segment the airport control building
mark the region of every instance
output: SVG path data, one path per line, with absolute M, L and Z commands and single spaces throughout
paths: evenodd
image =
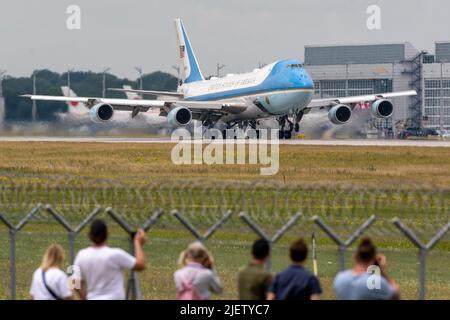
M 391 128 L 397 132 L 403 128 L 410 127 L 425 127 L 437 129 L 450 129 L 450 42 L 436 42 L 434 54 L 418 50 L 409 42 L 382 44 L 305 46 L 305 65 L 315 82 L 315 98 L 338 97 L 349 95 L 360 95 L 386 92 L 391 91 L 416 90 L 419 94 L 414 97 L 402 97 L 393 99 L 395 106 L 393 118 L 388 120 L 382 120 L 372 119 L 371 126 L 381 131 Z

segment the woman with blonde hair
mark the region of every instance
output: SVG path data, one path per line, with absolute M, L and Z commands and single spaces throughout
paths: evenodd
M 175 284 L 177 291 L 177 298 L 180 300 L 209 300 L 211 297 L 211 293 L 221 293 L 223 288 L 221 281 L 214 268 L 214 259 L 203 244 L 199 242 L 193 242 L 181 254 L 178 262 L 181 268 L 175 272 L 174 277 Z
M 47 249 L 43 258 L 41 266 L 34 272 L 30 292 L 33 300 L 65 300 L 72 299 L 72 293 L 69 287 L 69 281 L 68 277 L 61 269 L 64 262 L 64 250 L 60 245 L 52 244 Z

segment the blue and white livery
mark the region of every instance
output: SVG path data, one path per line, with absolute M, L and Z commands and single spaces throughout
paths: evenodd
M 295 125 L 297 130 L 302 117 L 313 108 L 327 109 L 330 121 L 335 124 L 344 124 L 350 121 L 353 108 L 360 103 L 371 102 L 371 112 L 378 118 L 390 117 L 393 112 L 393 103 L 386 99 L 401 96 L 417 95 L 415 91 L 408 91 L 339 98 L 312 99 L 314 92 L 314 83 L 301 61 L 297 59 L 280 60 L 248 73 L 235 75 L 230 74 L 220 78 L 212 77 L 207 80 L 203 75 L 181 19 L 175 19 L 175 27 L 178 41 L 181 79 L 177 92 L 168 92 L 126 89 L 110 89 L 113 90 L 157 96 L 157 100 L 139 99 L 114 99 L 94 97 L 69 97 L 25 95 L 34 100 L 62 101 L 85 104 L 94 122 L 106 122 L 112 120 L 116 111 L 130 111 L 132 119 L 141 112 L 158 111 L 160 116 L 166 117 L 169 125 L 173 127 L 186 126 L 194 120 L 198 120 L 204 125 L 210 127 L 222 125 L 226 128 L 249 125 L 255 127 L 259 119 L 276 117 L 279 123 L 282 137 L 290 138 Z

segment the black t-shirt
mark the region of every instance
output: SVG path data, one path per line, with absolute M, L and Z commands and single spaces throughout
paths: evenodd
M 277 300 L 309 300 L 311 295 L 323 293 L 322 292 L 318 278 L 312 273 L 304 269 L 302 266 L 292 265 L 277 275 L 274 280 L 269 291 L 275 294 Z

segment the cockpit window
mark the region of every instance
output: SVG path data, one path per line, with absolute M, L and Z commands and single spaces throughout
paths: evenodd
M 290 68 L 303 68 L 303 64 L 291 64 L 286 67 Z

